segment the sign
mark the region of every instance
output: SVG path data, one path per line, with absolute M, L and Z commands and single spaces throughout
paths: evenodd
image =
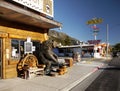
M 53 0 L 12 0 L 15 2 L 23 5 L 29 8 L 34 10 L 45 14 L 49 16 L 53 17 Z
M 43 0 L 43 4 L 42 11 L 43 13 L 52 17 L 54 16 L 53 13 L 54 13 L 53 6 L 53 0 Z
M 88 40 L 88 43 L 91 44 L 98 44 L 102 41 L 100 40 Z
M 94 30 L 99 30 L 99 29 L 96 25 L 95 23 L 94 25 L 90 27 Z
M 94 18 L 94 19 L 87 21 L 86 25 L 87 23 L 88 25 L 91 24 L 97 24 L 102 23 L 103 19 L 101 18 Z
M 27 53 L 33 53 L 32 48 L 33 45 L 32 42 L 25 42 L 24 45 L 24 51 L 25 55 Z

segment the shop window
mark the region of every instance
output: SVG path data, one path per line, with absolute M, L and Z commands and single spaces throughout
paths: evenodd
M 21 40 L 20 43 L 20 56 L 23 57 L 24 55 L 24 42 L 26 41 Z
M 59 49 L 59 53 L 64 53 L 64 49 Z
M 73 49 L 72 48 L 68 48 L 67 51 L 67 53 L 73 53 Z
M 12 51 L 11 56 L 12 59 L 19 59 L 24 56 L 24 52 L 25 54 L 24 50 L 24 46 L 25 40 L 12 39 L 11 42 L 11 47 Z M 32 41 L 33 46 L 35 46 L 35 51 L 31 52 L 39 59 L 39 53 L 41 49 L 41 43 L 38 41 Z M 32 49 L 28 47 L 27 48 L 26 50 Z
M 19 59 L 23 54 L 24 56 L 24 41 L 23 40 L 13 39 L 11 41 L 11 57 L 14 59 Z
M 33 51 L 33 53 L 39 60 L 39 53 L 41 49 L 41 45 L 43 45 L 38 41 L 33 41 L 33 46 L 35 46 L 35 51 Z

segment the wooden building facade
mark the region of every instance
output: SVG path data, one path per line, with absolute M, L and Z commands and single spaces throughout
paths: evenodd
M 35 49 L 36 54 L 38 52 L 37 50 L 39 43 L 40 43 L 48 39 L 48 33 L 49 29 L 53 28 L 57 28 L 61 27 L 61 23 L 58 22 L 53 20 L 53 19 L 46 17 L 46 15 L 39 12 L 37 12 L 31 9 L 17 3 L 12 0 L 0 0 L 0 78 L 3 79 L 12 78 L 17 77 L 17 72 L 16 68 L 17 64 L 19 61 L 23 53 L 22 54 L 21 49 L 22 47 L 24 51 L 24 42 L 28 39 L 26 38 L 30 37 L 32 42 L 33 42 L 33 46 L 35 46 L 36 50 Z M 47 2 L 52 0 L 43 0 Z

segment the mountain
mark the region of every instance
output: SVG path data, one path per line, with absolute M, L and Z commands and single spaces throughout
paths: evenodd
M 54 30 L 50 30 L 48 34 L 50 40 L 54 40 L 58 43 L 61 43 L 63 45 L 75 45 L 80 43 L 80 41 L 62 32 L 59 32 Z

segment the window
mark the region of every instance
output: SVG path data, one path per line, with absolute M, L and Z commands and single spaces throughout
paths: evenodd
M 11 42 L 11 58 L 14 59 L 20 59 L 20 58 L 24 53 L 24 40 L 12 39 Z
M 24 54 L 24 42 L 26 41 L 21 40 L 20 43 L 20 55 L 23 56 Z
M 26 40 L 12 39 L 11 42 L 11 58 L 14 59 L 18 59 L 18 60 L 23 56 L 24 56 L 26 50 L 26 54 L 28 52 L 29 53 L 33 53 L 39 60 L 39 54 L 41 47 L 41 43 L 39 41 L 25 42 Z M 31 50 L 33 49 L 33 46 L 35 46 L 35 51 Z M 25 45 L 24 46 L 24 44 L 25 44 Z
M 60 48 L 59 51 L 59 53 L 64 53 L 64 49 Z
M 33 51 L 33 53 L 38 59 L 39 61 L 39 53 L 41 49 L 41 45 L 43 45 L 38 41 L 33 41 L 33 46 L 35 46 L 35 51 Z

